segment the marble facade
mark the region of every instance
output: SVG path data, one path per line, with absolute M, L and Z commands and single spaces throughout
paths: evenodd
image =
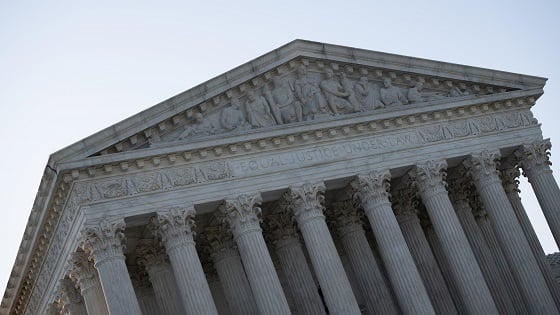
M 560 290 L 518 195 L 517 179 L 522 173 L 529 179 L 557 243 L 560 238 L 560 191 L 549 166 L 550 141 L 542 137 L 540 126 L 530 111 L 542 93 L 547 79 L 326 44 L 297 40 L 51 155 L 0 309 L 0 314 L 471 314 L 559 314 Z

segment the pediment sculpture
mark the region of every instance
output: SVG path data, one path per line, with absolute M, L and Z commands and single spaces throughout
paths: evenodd
M 228 133 L 233 134 L 251 130 L 320 119 L 330 119 L 343 115 L 368 112 L 414 105 L 451 98 L 470 97 L 489 94 L 492 88 L 485 90 L 476 85 L 468 85 L 462 82 L 445 81 L 445 85 L 438 79 L 409 74 L 399 74 L 360 67 L 358 72 L 352 66 L 340 67 L 334 64 L 328 65 L 307 60 L 280 67 L 270 76 L 249 88 L 247 83 L 221 96 L 218 106 L 194 106 L 185 120 L 162 132 L 156 129 L 144 135 L 146 141 L 142 144 L 126 150 L 160 146 L 172 142 L 177 142 Z M 501 88 L 503 92 L 509 89 Z

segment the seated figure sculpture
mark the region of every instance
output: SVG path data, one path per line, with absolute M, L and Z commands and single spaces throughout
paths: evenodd
M 379 108 L 383 108 L 385 106 L 378 101 L 373 90 L 370 86 L 368 78 L 366 76 L 362 76 L 359 81 L 355 84 L 354 88 L 357 96 L 361 104 L 361 111 L 367 111 L 373 109 Z
M 381 99 L 385 106 L 389 106 L 398 105 L 408 104 L 408 101 L 398 87 L 394 86 L 390 78 L 383 78 L 384 87 L 380 89 L 380 93 Z
M 220 117 L 220 122 L 222 127 L 227 130 L 246 129 L 250 128 L 241 109 L 240 103 L 238 99 L 232 99 L 230 107 L 225 107 L 222 111 Z
M 301 104 L 303 119 L 306 120 L 314 119 L 317 115 L 328 115 L 329 111 L 327 108 L 326 102 L 315 79 L 307 75 L 307 70 L 304 64 L 300 64 L 297 69 L 297 77 L 294 83 L 294 90 L 297 101 Z
M 277 124 L 271 113 L 268 102 L 266 100 L 263 96 L 256 96 L 253 91 L 247 91 L 247 100 L 245 104 L 247 114 L 249 123 L 254 127 L 262 127 L 271 126 Z
M 335 79 L 333 70 L 329 68 L 325 70 L 326 80 L 321 81 L 320 85 L 321 89 L 326 97 L 327 103 L 331 111 L 335 114 L 352 112 L 354 108 L 350 101 L 348 100 L 350 96 L 350 92 L 344 90 L 340 83 Z

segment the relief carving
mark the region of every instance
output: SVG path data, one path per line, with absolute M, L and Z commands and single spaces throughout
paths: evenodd
M 381 99 L 385 106 L 390 106 L 403 105 L 408 104 L 408 101 L 400 89 L 392 84 L 392 80 L 389 78 L 384 78 L 383 81 L 384 87 L 380 89 L 380 93 Z

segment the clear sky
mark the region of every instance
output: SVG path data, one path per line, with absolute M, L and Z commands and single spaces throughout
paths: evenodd
M 560 171 L 560 66 L 559 55 L 560 1 L 453 1 L 379 1 L 143 1 L 16 1 L 0 0 L 0 132 L 2 136 L 0 160 L 2 179 L 0 183 L 0 292 L 5 288 L 49 154 L 179 93 L 297 38 L 540 76 L 549 78 L 544 95 L 532 110 L 542 125 L 544 137 L 551 137 L 553 169 L 558 182 Z M 558 251 L 529 185 L 522 183 L 522 197 L 546 252 Z

